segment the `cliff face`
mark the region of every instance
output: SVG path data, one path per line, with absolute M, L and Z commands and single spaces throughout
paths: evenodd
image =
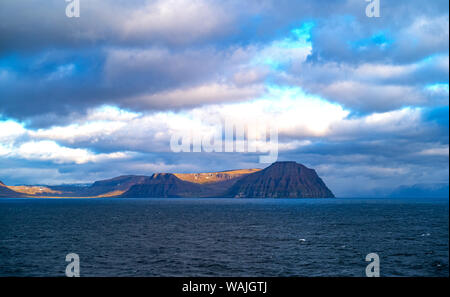
M 261 198 L 330 198 L 334 197 L 333 193 L 329 190 L 325 184 L 315 171 L 295 162 L 277 162 L 263 170 L 247 175 L 239 179 L 225 194 L 226 197 Z
M 202 192 L 202 187 L 198 184 L 193 183 L 181 180 L 173 174 L 169 173 L 158 173 L 146 178 L 141 184 L 134 185 L 120 197 L 144 198 L 142 197 L 151 198 L 165 198 L 190 197 L 194 197 Z
M 10 189 L 0 181 L 0 197 L 12 198 L 13 197 L 23 197 L 26 196 L 21 193 L 16 192 Z
M 142 176 L 128 175 L 95 182 L 91 185 L 85 186 L 53 186 L 48 188 L 37 186 L 8 187 L 0 182 L 0 197 L 117 197 L 140 198 L 153 198 L 212 197 L 275 198 L 322 198 L 334 196 L 314 170 L 293 162 L 277 162 L 264 169 L 252 169 L 205 173 L 182 174 L 158 173 L 151 176 Z
M 45 191 L 33 193 L 38 196 L 59 197 L 114 197 L 122 194 L 132 187 L 131 186 L 142 183 L 148 178 L 147 176 L 129 175 L 125 175 L 109 179 L 97 181 L 88 186 L 67 185 L 42 187 Z M 28 186 L 28 187 L 25 186 L 15 191 L 32 194 L 33 187 Z
M 85 189 L 86 195 L 92 195 L 90 196 L 101 195 L 107 193 L 123 193 L 130 189 L 132 186 L 144 183 L 148 180 L 148 176 L 143 176 L 128 175 L 124 176 L 120 176 L 115 178 L 99 181 L 94 182 L 91 186 Z
M 142 197 L 221 197 L 252 198 L 330 198 L 334 196 L 314 170 L 293 162 L 277 162 L 263 170 L 258 170 L 251 173 L 245 174 L 229 180 L 210 183 L 195 183 L 182 180 L 173 174 L 155 174 L 147 180 L 141 184 L 132 186 L 122 197 L 133 197 L 137 198 Z

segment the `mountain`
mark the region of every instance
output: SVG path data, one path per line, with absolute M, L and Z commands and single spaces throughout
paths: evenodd
M 114 178 L 106 180 L 98 181 L 94 182 L 91 186 L 84 189 L 84 194 L 90 196 L 100 196 L 98 195 L 106 196 L 110 196 L 119 195 L 129 190 L 132 186 L 140 184 L 145 182 L 148 178 L 147 176 L 125 175 L 126 176 L 121 176 Z
M 203 191 L 201 185 L 181 180 L 173 174 L 169 173 L 158 173 L 151 176 L 152 177 L 147 177 L 142 183 L 131 186 L 131 188 L 120 196 L 122 197 L 143 198 L 141 197 L 150 198 L 165 198 L 188 197 L 194 197 Z
M 21 193 L 19 193 L 8 188 L 4 183 L 0 181 L 0 197 L 6 197 L 10 198 L 15 197 L 24 197 L 25 195 Z
M 105 180 L 97 181 L 92 184 L 84 185 L 70 185 L 48 186 L 41 185 L 37 186 L 28 186 L 24 185 L 18 186 L 8 186 L 2 185 L 13 192 L 9 194 L 5 194 L 4 196 L 8 196 L 13 195 L 13 197 L 17 197 L 19 195 L 33 197 L 111 197 L 115 197 L 120 195 L 127 191 L 132 186 L 144 182 L 147 176 L 125 175 Z
M 217 172 L 180 174 L 176 173 L 156 173 L 150 176 L 126 175 L 105 180 L 97 181 L 90 185 L 32 186 L 26 186 L 8 187 L 2 184 L 0 186 L 0 196 L 5 197 L 95 197 L 159 198 L 174 197 L 235 197 L 258 198 L 299 198 L 306 197 L 311 198 L 334 197 L 333 193 L 329 190 L 314 170 L 293 162 L 277 162 L 264 169 L 246 169 Z
M 129 175 L 125 175 L 109 179 L 93 182 L 95 183 L 88 185 L 70 185 L 52 186 L 46 187 L 52 191 L 47 191 L 46 195 L 52 197 L 95 197 L 99 198 L 104 197 L 115 197 L 120 195 L 129 190 L 131 186 L 142 183 L 146 180 L 147 176 Z
M 330 198 L 334 196 L 314 170 L 293 162 L 277 162 L 262 170 L 256 169 L 245 171 L 229 171 L 221 173 L 175 174 L 155 174 L 146 181 L 138 185 L 133 186 L 121 196 L 124 197 L 202 197 L 222 197 L 245 198 Z
M 40 196 L 46 195 L 50 195 L 55 194 L 53 195 L 58 195 L 62 194 L 62 192 L 53 190 L 48 187 L 44 186 L 8 186 L 9 189 L 19 193 L 21 193 L 25 195 L 42 195 Z
M 395 198 L 449 198 L 449 184 L 441 183 L 439 184 L 417 184 L 410 186 L 402 186 L 393 191 L 388 197 Z
M 325 184 L 315 171 L 295 162 L 276 162 L 265 169 L 248 175 L 241 178 L 229 189 L 225 195 L 226 197 L 265 198 L 330 198 L 334 197 L 333 193 L 329 190 Z

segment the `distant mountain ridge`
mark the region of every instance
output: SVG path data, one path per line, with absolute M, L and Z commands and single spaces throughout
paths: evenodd
M 333 198 L 333 194 L 314 170 L 295 162 L 277 162 L 264 169 L 249 169 L 233 170 L 218 172 L 181 174 L 175 173 L 156 173 L 150 176 L 128 175 L 121 176 L 106 180 L 97 181 L 89 186 L 81 187 L 67 185 L 34 187 L 21 186 L 16 188 L 3 185 L 0 189 L 4 189 L 3 197 L 89 197 L 160 198 L 209 197 L 258 198 Z
M 388 197 L 395 198 L 449 198 L 449 184 L 443 183 L 435 183 L 433 184 L 417 184 L 410 186 L 401 186 L 399 187 L 391 193 L 390 193 Z

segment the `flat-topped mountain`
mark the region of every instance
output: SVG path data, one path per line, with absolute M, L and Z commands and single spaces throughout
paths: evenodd
M 333 193 L 329 190 L 325 184 L 315 171 L 295 162 L 276 162 L 263 170 L 244 176 L 235 183 L 227 192 L 224 196 L 231 197 L 245 197 L 264 198 L 268 197 L 273 198 L 296 198 L 300 197 L 305 198 L 330 198 L 334 197 Z
M 0 196 L 5 197 L 114 197 L 134 198 L 207 197 L 260 198 L 328 198 L 334 196 L 314 170 L 293 162 L 277 162 L 264 169 L 246 169 L 204 173 L 156 173 L 150 176 L 127 175 L 105 180 L 97 181 L 90 185 L 82 186 L 28 186 L 10 187 L 0 184 Z

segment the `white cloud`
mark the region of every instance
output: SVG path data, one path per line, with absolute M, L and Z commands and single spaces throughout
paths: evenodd
M 425 149 L 419 152 L 419 155 L 432 156 L 449 156 L 449 147 L 447 146 L 440 146 L 432 148 L 426 149 Z
M 405 134 L 416 131 L 420 131 L 423 125 L 421 119 L 422 113 L 422 109 L 418 108 L 404 108 L 402 109 L 379 113 L 375 113 L 356 118 L 348 118 L 333 124 L 328 135 L 330 139 L 357 139 L 362 135 L 378 135 L 383 134 L 387 137 L 392 134 L 402 133 Z
M 223 32 L 226 32 L 232 23 L 234 17 L 228 13 L 225 9 L 217 6 L 214 2 L 199 0 L 159 0 L 155 1 L 147 2 L 145 6 L 138 9 L 131 10 L 121 18 L 122 21 L 117 28 L 123 39 L 133 39 L 144 38 L 163 39 L 173 43 L 184 43 Z
M 140 114 L 140 113 L 129 111 L 122 109 L 109 105 L 105 105 L 89 110 L 86 116 L 83 120 L 84 121 L 128 121 L 137 118 Z
M 23 126 L 23 125 L 14 121 L 10 120 L 8 121 L 0 121 L 0 143 L 5 143 L 11 141 L 24 134 L 25 134 L 26 130 Z
M 58 127 L 54 127 L 47 129 L 40 129 L 36 131 L 29 131 L 29 136 L 39 139 L 46 139 L 63 140 L 68 142 L 73 143 L 77 141 L 97 141 L 112 134 L 117 131 L 122 127 L 126 126 L 126 122 L 116 121 L 106 121 L 102 122 L 89 122 L 81 125 L 77 124 L 73 124 L 68 126 Z
M 51 161 L 58 164 L 68 163 L 83 164 L 90 162 L 100 162 L 115 159 L 124 159 L 130 157 L 128 153 L 122 152 L 117 152 L 106 154 L 96 154 L 86 149 L 64 147 L 51 140 L 44 140 L 42 141 L 29 141 L 14 147 L 4 147 L 0 145 L 0 154 L 4 157 L 26 159 L 26 160 L 47 161 Z
M 95 154 L 83 147 L 92 147 L 103 148 L 112 146 L 118 151 L 153 152 L 170 152 L 170 137 L 176 133 L 196 133 L 205 137 L 214 135 L 216 125 L 225 122 L 235 125 L 256 127 L 256 132 L 262 135 L 271 125 L 277 129 L 280 136 L 279 150 L 292 150 L 301 146 L 310 145 L 314 139 L 325 137 L 332 139 L 353 138 L 363 133 L 397 133 L 401 131 L 407 132 L 414 127 L 420 127 L 421 119 L 421 109 L 406 108 L 389 112 L 371 114 L 355 118 L 349 118 L 349 111 L 336 104 L 330 103 L 314 96 L 306 94 L 299 88 L 281 87 L 272 86 L 264 97 L 252 101 L 227 104 L 217 104 L 176 112 L 161 112 L 145 114 L 130 114 L 117 108 L 103 107 L 91 111 L 89 115 L 75 124 L 35 130 L 25 130 L 18 124 L 13 125 L 21 133 L 17 135 L 26 135 L 32 140 L 15 146 L 2 146 L 3 156 L 6 150 L 15 151 L 14 155 L 27 159 L 52 160 L 56 162 L 74 162 L 78 163 L 97 162 L 110 158 L 121 158 L 126 156 L 122 153 L 114 154 Z M 107 117 L 105 111 L 109 110 L 118 116 Z M 78 148 L 67 148 L 56 143 L 69 144 Z M 103 119 L 100 121 L 89 121 L 93 119 Z

